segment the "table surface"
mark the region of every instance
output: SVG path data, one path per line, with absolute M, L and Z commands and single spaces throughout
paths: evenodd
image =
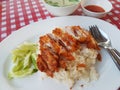
M 52 16 L 46 9 L 42 1 L 40 0 L 0 0 L 0 43 L 3 40 L 9 35 L 13 32 L 17 30 L 22 27 L 27 25 L 41 20 L 50 18 L 54 18 L 56 16 Z M 111 4 L 112 2 L 113 7 L 112 11 L 109 13 L 103 18 L 101 18 L 101 19 L 106 21 L 114 25 L 119 29 L 120 29 L 120 0 L 110 0 Z M 84 13 L 83 15 L 82 11 L 80 7 L 71 15 L 75 15 L 84 16 Z

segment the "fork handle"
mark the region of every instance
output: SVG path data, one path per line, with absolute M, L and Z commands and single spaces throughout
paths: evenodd
M 113 47 L 114 52 L 120 57 L 120 52 L 114 48 Z
M 113 59 L 114 62 L 120 71 L 120 53 L 114 48 L 106 48 L 109 53 Z

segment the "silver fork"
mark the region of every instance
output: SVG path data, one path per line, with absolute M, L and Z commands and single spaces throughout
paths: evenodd
M 120 71 L 120 55 L 119 51 L 118 51 L 114 48 L 112 47 L 110 39 L 108 37 L 105 32 L 102 31 L 95 25 L 91 26 L 89 26 L 89 29 L 92 36 L 94 37 L 98 44 L 100 46 L 107 50 L 113 59 L 114 62 Z

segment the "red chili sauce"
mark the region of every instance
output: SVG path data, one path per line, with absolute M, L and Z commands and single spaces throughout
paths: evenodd
M 102 7 L 95 5 L 88 5 L 84 7 L 86 9 L 93 12 L 105 12 L 105 11 Z

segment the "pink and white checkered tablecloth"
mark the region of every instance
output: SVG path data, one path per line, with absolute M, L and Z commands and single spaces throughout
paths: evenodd
M 14 31 L 15 31 L 24 26 L 37 21 L 49 18 L 54 18 L 54 16 L 50 15 L 50 14 L 46 9 L 44 5 L 41 0 L 0 0 L 0 41 L 1 41 L 9 35 Z M 102 19 L 115 25 L 120 29 L 120 0 L 110 0 L 113 6 L 113 9 L 106 17 L 102 18 Z M 74 13 L 73 15 L 84 15 L 81 10 L 80 6 Z

